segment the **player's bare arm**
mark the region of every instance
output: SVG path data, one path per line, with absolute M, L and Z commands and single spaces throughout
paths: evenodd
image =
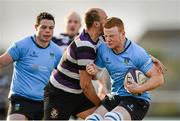
M 101 100 L 104 99 L 104 98 L 107 94 L 108 93 L 108 89 L 105 87 L 107 87 L 106 83 L 106 79 L 107 81 L 109 77 L 107 73 L 106 74 L 104 70 L 99 68 L 93 63 L 92 64 L 88 64 L 86 67 L 86 71 L 89 72 L 87 73 L 93 76 L 93 79 L 97 80 L 99 86 L 98 89 L 98 95 Z
M 163 75 L 166 70 L 167 72 L 167 69 L 163 63 L 159 60 L 153 56 L 151 55 L 150 55 L 152 60 L 156 67 L 157 66 L 160 70 L 162 74 L 163 72 Z
M 13 60 L 11 56 L 6 52 L 0 56 L 0 68 L 4 67 L 8 65 L 13 62 Z
M 79 71 L 80 77 L 80 85 L 84 93 L 88 98 L 90 100 L 97 106 L 101 105 L 100 104 L 100 100 L 96 93 L 91 81 L 92 80 L 92 76 L 88 74 L 85 70 L 81 70 Z

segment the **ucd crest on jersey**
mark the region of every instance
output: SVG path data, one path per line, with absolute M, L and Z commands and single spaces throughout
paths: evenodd
M 127 64 L 128 64 L 130 59 L 126 57 L 124 59 L 124 63 Z
M 52 59 L 54 58 L 55 54 L 52 52 L 50 52 L 50 55 Z

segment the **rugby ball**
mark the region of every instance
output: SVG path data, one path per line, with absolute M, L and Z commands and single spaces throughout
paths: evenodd
M 129 83 L 131 83 L 133 81 L 139 84 L 140 85 L 145 83 L 148 79 L 144 73 L 137 69 L 132 69 L 132 68 L 128 70 L 125 76 L 125 81 L 124 79 L 125 83 L 127 81 Z

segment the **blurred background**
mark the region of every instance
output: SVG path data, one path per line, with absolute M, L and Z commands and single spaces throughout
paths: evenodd
M 124 22 L 126 30 L 126 34 L 129 39 L 136 41 L 149 52 L 163 62 L 168 69 L 165 73 L 165 85 L 161 87 L 154 91 L 150 92 L 152 96 L 152 100 L 150 109 L 145 119 L 159 119 L 163 120 L 180 119 L 180 64 L 178 64 L 180 61 L 180 0 L 37 0 L 0 0 L 0 52 L 1 54 L 15 41 L 28 35 L 32 35 L 35 31 L 34 26 L 36 17 L 40 12 L 45 11 L 49 12 L 55 16 L 56 23 L 56 27 L 54 33 L 56 35 L 64 31 L 64 17 L 71 11 L 75 11 L 79 13 L 83 19 L 84 12 L 89 8 L 94 7 L 99 7 L 105 10 L 109 17 L 115 16 L 121 18 Z M 11 81 L 12 69 L 12 65 L 0 70 L 0 120 L 5 119 L 7 107 L 9 86 Z

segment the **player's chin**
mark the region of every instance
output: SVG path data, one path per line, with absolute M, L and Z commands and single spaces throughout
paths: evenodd
M 44 42 L 50 42 L 51 39 L 44 39 Z
M 107 45 L 108 47 L 112 49 L 114 47 L 112 45 L 108 44 Z
M 47 42 L 48 42 L 53 38 L 51 37 L 44 37 L 44 41 Z
M 72 37 L 74 37 L 76 35 L 76 31 L 71 31 L 69 35 Z

